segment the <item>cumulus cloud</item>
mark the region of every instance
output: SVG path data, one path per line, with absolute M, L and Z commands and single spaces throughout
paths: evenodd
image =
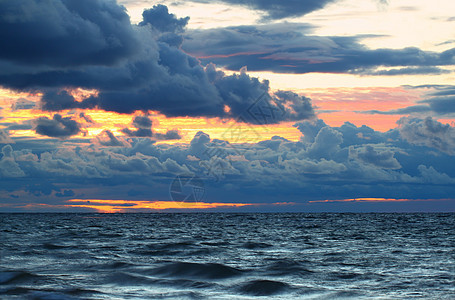
M 412 144 L 425 146 L 434 148 L 451 155 L 455 155 L 455 128 L 447 124 L 443 124 L 429 117 L 422 119 L 407 117 L 403 117 L 398 122 L 400 135 L 407 141 Z
M 193 138 L 190 143 L 189 150 L 190 154 L 194 155 L 196 157 L 201 157 L 207 148 L 208 144 L 211 140 L 209 135 L 199 130 Z
M 158 37 L 158 41 L 163 42 L 171 46 L 178 47 L 182 44 L 183 40 L 183 33 L 186 26 L 190 18 L 188 17 L 182 18 L 178 18 L 173 14 L 169 13 L 168 8 L 164 5 L 159 4 L 150 9 L 144 10 L 143 15 L 143 21 L 138 24 L 141 26 L 151 25 L 152 29 Z
M 1 151 L 3 156 L 0 161 L 0 173 L 2 177 L 21 177 L 25 176 L 25 174 L 22 170 L 19 165 L 15 160 L 13 154 L 13 150 L 11 146 L 12 145 L 7 145 L 3 147 Z
M 110 132 L 103 132 L 98 145 L 75 146 L 63 140 L 58 141 L 55 149 L 45 149 L 34 143 L 32 151 L 29 143 L 17 139 L 14 152 L 10 146 L 4 151 L 9 165 L 14 160 L 13 167 L 7 168 L 9 176 L 21 176 L 22 191 L 28 184 L 31 191 L 39 183 L 36 178 L 44 178 L 53 185 L 53 189 L 63 195 L 65 190 L 72 190 L 78 195 L 81 188 L 90 195 L 99 196 L 96 191 L 112 192 L 114 196 L 131 197 L 128 193 L 131 189 L 141 191 L 142 195 L 160 195 L 167 198 L 169 184 L 177 174 L 195 174 L 203 179 L 208 190 L 222 199 L 235 198 L 241 201 L 276 201 L 277 196 L 288 197 L 299 201 L 318 199 L 367 197 L 416 198 L 439 196 L 443 198 L 455 191 L 453 187 L 455 156 L 444 152 L 435 152 L 433 144 L 417 146 L 400 135 L 401 127 L 384 133 L 376 131 L 366 126 L 357 126 L 347 123 L 339 127 L 332 127 L 319 120 L 298 122 L 297 126 L 306 136 L 296 143 L 277 136 L 248 146 L 210 138 L 208 134 L 199 131 L 189 144 L 159 144 L 149 137 L 132 137 L 125 143 Z M 434 185 L 438 194 L 428 194 L 429 189 L 435 192 Z M 303 193 L 305 198 L 294 199 Z M 93 191 L 88 190 L 89 185 L 93 187 Z M 107 190 L 100 187 L 109 185 Z
M 160 32 L 183 33 L 185 28 L 189 21 L 189 17 L 181 18 L 177 18 L 174 14 L 170 14 L 167 7 L 164 5 L 159 4 L 150 9 L 144 10 L 143 15 L 143 20 L 138 24 L 142 26 L 149 24 Z
M 35 130 L 37 134 L 64 139 L 77 134 L 80 132 L 80 125 L 74 120 L 69 117 L 63 117 L 59 114 L 55 114 L 52 119 L 45 117 L 41 117 L 34 120 L 35 126 Z
M 358 159 L 365 163 L 371 164 L 381 168 L 388 169 L 400 169 L 401 165 L 394 156 L 394 152 L 389 150 L 382 150 L 384 151 L 376 150 L 372 145 L 366 145 L 368 146 L 358 149 L 350 148 L 350 156 Z
M 327 126 L 323 120 L 319 119 L 318 119 L 311 122 L 302 122 L 294 124 L 294 127 L 298 127 L 297 128 L 303 135 L 301 139 L 305 142 L 309 143 L 313 143 L 314 139 L 319 132 L 322 128 Z
M 2 129 L 0 129 L 0 144 L 9 144 L 14 143 L 13 141 L 10 137 L 8 132 Z
M 54 150 L 41 150 L 36 144 L 33 151 L 25 147 L 30 144 L 15 141 L 17 150 L 13 152 L 6 150 L 9 158 L 13 157 L 16 164 L 27 178 L 47 178 L 53 182 L 58 182 L 62 179 L 72 177 L 76 183 L 92 177 L 94 184 L 102 184 L 108 178 L 111 186 L 119 186 L 127 183 L 139 190 L 146 186 L 152 186 L 152 182 L 172 179 L 177 174 L 192 173 L 206 179 L 206 184 L 218 186 L 217 182 L 229 184 L 236 183 L 234 190 L 243 191 L 254 189 L 246 195 L 252 195 L 266 189 L 276 188 L 282 191 L 284 187 L 297 191 L 305 189 L 309 198 L 333 195 L 347 197 L 356 197 L 355 191 L 361 192 L 366 196 L 376 196 L 385 190 L 379 186 L 395 185 L 389 194 L 404 192 L 411 186 L 416 195 L 425 189 L 413 186 L 418 183 L 423 185 L 448 184 L 455 176 L 455 171 L 451 167 L 455 162 L 455 156 L 442 152 L 436 155 L 432 144 L 416 147 L 412 141 L 408 142 L 400 133 L 401 127 L 382 134 L 366 126 L 357 126 L 347 123 L 339 127 L 332 127 L 319 120 L 300 122 L 296 125 L 305 135 L 301 141 L 293 142 L 277 136 L 270 139 L 248 145 L 232 144 L 222 140 L 212 139 L 205 132 L 198 132 L 189 145 L 182 144 L 168 145 L 155 143 L 151 137 L 140 137 L 128 138 L 128 143 L 107 131 L 98 136 L 98 144 L 104 146 L 94 152 L 93 145 L 75 149 L 64 141 Z M 438 184 L 428 178 L 438 175 Z M 75 186 L 67 186 L 63 189 L 75 189 Z M 423 161 L 427 162 L 424 167 L 419 167 Z M 141 119 L 135 123 L 148 123 Z
M 339 131 L 327 126 L 320 129 L 315 138 L 313 143 L 309 146 L 307 152 L 310 157 L 330 159 L 337 153 L 339 152 L 341 143 L 343 142 L 343 135 Z
M 317 161 L 305 160 L 295 158 L 280 162 L 282 166 L 284 166 L 285 170 L 297 174 L 295 175 L 302 174 L 308 174 L 329 175 L 339 173 L 344 171 L 347 169 L 344 164 L 335 162 L 336 161 L 322 159 Z
M 451 178 L 451 177 L 444 173 L 441 173 L 436 170 L 433 166 L 428 167 L 424 165 L 420 165 L 419 164 L 418 169 L 422 176 L 424 181 L 430 183 L 442 185 L 447 184 L 454 184 L 455 182 L 455 178 Z

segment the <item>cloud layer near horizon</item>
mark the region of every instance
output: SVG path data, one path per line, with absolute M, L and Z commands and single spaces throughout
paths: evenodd
M 330 127 L 321 120 L 299 122 L 294 125 L 304 134 L 300 142 L 292 142 L 278 136 L 253 144 L 231 144 L 222 140 L 211 139 L 206 133 L 198 132 L 190 144 L 157 144 L 148 138 L 127 138 L 122 141 L 111 134 L 103 143 L 95 141 L 90 145 L 85 142 L 63 141 L 50 143 L 45 140 L 32 142 L 15 138 L 15 144 L 3 146 L 0 163 L 2 182 L 7 189 L 2 196 L 6 203 L 15 203 L 18 196 L 51 204 L 60 204 L 66 199 L 78 198 L 143 199 L 169 200 L 168 186 L 175 176 L 182 174 L 195 174 L 203 179 L 209 194 L 207 201 L 230 202 L 236 198 L 238 202 L 259 203 L 276 202 L 277 197 L 287 201 L 307 202 L 316 200 L 364 198 L 449 199 L 454 195 L 455 173 L 452 167 L 455 162 L 451 135 L 455 129 L 431 119 L 402 118 L 397 129 L 382 133 L 365 126 L 357 127 L 347 122 L 342 127 Z

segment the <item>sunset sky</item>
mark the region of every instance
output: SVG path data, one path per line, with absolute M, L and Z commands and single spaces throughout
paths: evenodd
M 124 0 L 14 0 L 0 3 L 0 212 L 63 212 L 252 211 L 353 212 L 376 211 L 455 211 L 455 30 L 455 1 L 395 0 L 254 0 L 174 1 Z

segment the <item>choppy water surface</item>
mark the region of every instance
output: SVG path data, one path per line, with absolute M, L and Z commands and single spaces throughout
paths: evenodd
M 319 299 L 358 298 L 391 299 L 406 298 L 455 299 L 455 214 L 0 214 L 0 299 L 225 299 L 278 298 Z

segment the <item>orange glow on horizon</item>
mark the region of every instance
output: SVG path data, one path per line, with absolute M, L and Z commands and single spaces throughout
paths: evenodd
M 91 199 L 74 199 L 66 201 L 73 204 L 64 205 L 64 207 L 69 207 L 90 208 L 102 213 L 110 213 L 132 211 L 141 209 L 156 211 L 171 209 L 197 210 L 217 208 L 238 207 L 250 206 L 255 204 L 243 203 L 217 203 L 195 202 L 158 201 L 138 200 L 113 200 Z
M 317 203 L 382 203 L 405 202 L 426 202 L 449 201 L 455 201 L 455 198 L 431 199 L 406 199 L 384 198 L 352 198 L 353 199 L 320 200 L 316 200 L 305 202 L 285 202 L 263 203 L 223 203 L 215 202 L 211 203 L 203 202 L 185 202 L 137 200 L 114 200 L 92 199 L 75 199 L 64 201 L 71 204 L 22 203 L 0 203 L 0 208 L 19 209 L 24 209 L 27 211 L 39 210 L 37 211 L 71 211 L 70 208 L 83 208 L 92 210 L 93 212 L 102 213 L 158 212 L 165 212 L 169 210 L 172 212 L 205 211 L 213 209 L 252 207 L 259 209 L 267 207 L 293 207 L 291 211 L 296 211 L 295 207 L 303 207 Z
M 420 201 L 450 201 L 454 199 L 405 199 L 385 198 L 353 198 L 351 199 L 330 200 L 317 200 L 309 201 L 309 203 L 322 203 L 341 202 L 399 202 Z

